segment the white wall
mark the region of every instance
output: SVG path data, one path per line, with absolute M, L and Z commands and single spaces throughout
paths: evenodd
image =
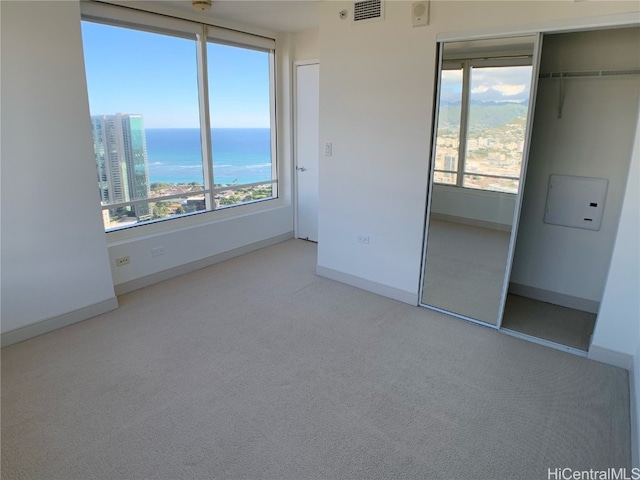
M 82 49 L 78 1 L 52 2 L 3 2 L 2 7 L 2 235 L 2 333 L 46 319 L 52 327 L 84 319 L 101 312 L 86 307 L 105 301 L 112 308 L 118 305 L 113 291 L 120 293 L 263 246 L 292 237 L 293 229 L 290 116 L 291 101 L 290 40 L 286 34 L 277 39 L 278 106 L 279 200 L 232 208 L 225 211 L 168 221 L 107 234 L 105 239 L 97 190 Z M 115 267 L 115 258 L 129 254 L 130 265 Z M 151 248 L 165 246 L 165 255 L 152 258 Z M 72 312 L 82 312 L 68 317 L 60 324 L 59 317 Z M 30 336 L 12 337 L 14 341 Z
M 636 353 L 640 328 L 640 301 L 638 296 L 640 291 L 640 177 L 640 133 L 636 125 L 636 133 L 633 157 L 624 195 L 624 202 L 612 257 L 592 343 L 592 349 L 605 349 L 624 353 L 630 358 Z
M 592 343 L 589 353 L 589 358 L 614 364 L 627 368 L 631 367 L 630 377 L 633 450 L 634 465 L 640 467 L 640 445 L 638 440 L 640 429 L 640 304 L 639 296 L 640 284 L 640 116 L 635 131 L 635 140 L 628 180 L 624 196 L 624 202 L 603 298 L 597 320 Z
M 293 61 L 308 60 L 319 60 L 319 31 L 317 28 L 296 32 L 291 35 L 292 45 L 292 57 Z
M 339 18 L 339 10 L 352 8 L 351 2 L 320 2 L 320 56 L 322 64 L 320 79 L 320 143 L 333 142 L 333 156 L 320 158 L 320 190 L 318 272 L 364 285 L 379 285 L 403 293 L 417 302 L 420 271 L 435 74 L 436 35 L 441 32 L 456 32 L 494 28 L 513 30 L 516 25 L 634 11 L 638 12 L 638 5 L 630 2 L 545 2 L 543 9 L 538 2 L 431 2 L 431 24 L 427 27 L 411 28 L 411 2 L 385 2 L 385 21 L 355 25 Z M 370 245 L 356 243 L 360 233 L 370 235 Z
M 410 3 L 386 2 L 386 21 L 353 26 L 350 19 L 340 21 L 338 12 L 353 5 L 346 2 L 321 2 L 320 7 L 320 142 L 333 142 L 333 156 L 320 158 L 320 188 L 318 266 L 325 272 L 339 272 L 384 285 L 417 297 L 426 193 L 427 158 L 432 101 L 433 67 L 429 61 L 434 54 L 430 29 L 411 29 L 409 22 Z M 369 245 L 357 243 L 358 234 L 370 235 Z
M 635 122 L 637 117 L 640 86 L 636 75 L 605 78 L 567 79 L 563 83 L 564 100 L 561 120 L 557 118 L 559 107 L 559 79 L 541 79 L 539 83 L 531 147 L 511 282 L 525 286 L 588 300 L 596 306 L 601 300 L 618 225 L 633 143 Z M 592 32 L 585 32 L 544 36 L 541 72 L 576 71 L 640 68 L 640 28 Z M 608 185 L 601 229 L 594 231 L 547 224 L 543 222 L 549 178 L 551 174 L 570 175 L 608 179 Z
M 228 258 L 225 253 L 237 250 L 236 255 L 292 237 L 292 211 L 289 204 L 241 216 L 237 216 L 166 231 L 145 236 L 110 242 L 108 250 L 113 272 L 113 282 L 119 295 L 176 275 L 197 269 Z M 115 267 L 115 259 L 122 256 L 130 256 L 131 264 Z M 165 255 L 152 257 L 151 250 L 157 247 L 164 247 Z M 189 264 L 193 264 L 192 268 L 183 268 Z
M 456 217 L 460 223 L 468 223 L 507 231 L 511 230 L 515 206 L 516 195 L 512 194 L 440 185 L 434 185 L 432 197 L 431 215 L 437 214 L 449 217 Z
M 96 177 L 80 36 L 79 7 L 76 2 L 20 2 L 2 1 L 1 6 L 2 57 L 2 99 L 1 106 L 2 128 L 2 222 L 2 333 L 99 304 L 93 314 L 116 306 L 96 185 Z

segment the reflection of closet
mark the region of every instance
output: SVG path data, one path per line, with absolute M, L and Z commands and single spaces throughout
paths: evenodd
M 637 121 L 640 97 L 640 27 L 618 28 L 543 35 L 537 88 L 534 92 L 535 114 L 529 126 L 529 150 L 520 192 L 515 202 L 514 223 L 502 293 L 496 297 L 497 322 L 481 318 L 473 313 L 477 301 L 467 293 L 459 302 L 449 293 L 450 305 L 445 308 L 433 301 L 433 295 L 443 292 L 456 292 L 459 286 L 452 273 L 451 262 L 439 267 L 443 257 L 433 244 L 430 252 L 430 222 L 439 216 L 444 196 L 433 197 L 443 186 L 430 184 L 430 189 L 421 292 L 421 305 L 473 321 L 492 324 L 510 333 L 577 352 L 588 349 L 605 283 L 618 225 Z M 589 201 L 601 209 L 602 221 L 599 229 L 560 225 L 558 219 L 570 218 L 574 212 L 586 220 L 576 205 L 583 201 L 584 184 L 599 183 L 590 179 L 605 179 L 604 200 Z M 561 215 L 545 214 L 551 176 L 564 185 L 575 186 L 553 194 L 553 213 L 560 211 Z M 486 257 L 474 248 L 467 263 Z M 449 240 L 440 250 L 462 251 Z M 486 299 L 490 296 L 478 290 L 478 298 Z M 482 288 L 488 288 L 488 282 L 482 281 Z M 455 205 L 447 199 L 446 205 Z
M 619 219 L 638 113 L 640 85 L 640 28 L 618 29 L 544 35 L 538 89 L 530 150 L 515 251 L 502 327 L 581 350 L 587 350 L 603 292 Z M 589 214 L 583 210 L 571 211 L 573 198 L 586 188 L 583 177 L 606 180 L 606 192 L 600 230 L 581 229 L 578 221 L 590 222 Z M 566 195 L 558 205 L 547 204 L 551 174 L 578 184 L 575 191 Z M 571 224 L 571 214 L 577 215 L 578 227 L 545 223 L 545 208 L 565 209 Z

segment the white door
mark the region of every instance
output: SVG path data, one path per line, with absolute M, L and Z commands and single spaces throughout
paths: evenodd
M 319 63 L 296 65 L 295 154 L 297 197 L 297 238 L 318 242 L 318 182 L 319 152 Z

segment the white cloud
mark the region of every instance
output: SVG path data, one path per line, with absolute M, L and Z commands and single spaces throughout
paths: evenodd
M 476 87 L 471 90 L 471 93 L 475 94 L 480 93 L 484 93 L 488 91 L 489 91 L 489 87 L 484 85 L 481 85 Z
M 503 84 L 499 85 L 496 85 L 491 88 L 499 92 L 505 96 L 512 96 L 517 95 L 525 91 L 526 85 L 522 84 L 518 85 Z

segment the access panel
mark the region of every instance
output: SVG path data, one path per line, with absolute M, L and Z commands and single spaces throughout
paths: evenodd
M 544 223 L 591 230 L 600 230 L 608 182 L 607 179 L 560 175 L 550 175 L 544 219 Z

